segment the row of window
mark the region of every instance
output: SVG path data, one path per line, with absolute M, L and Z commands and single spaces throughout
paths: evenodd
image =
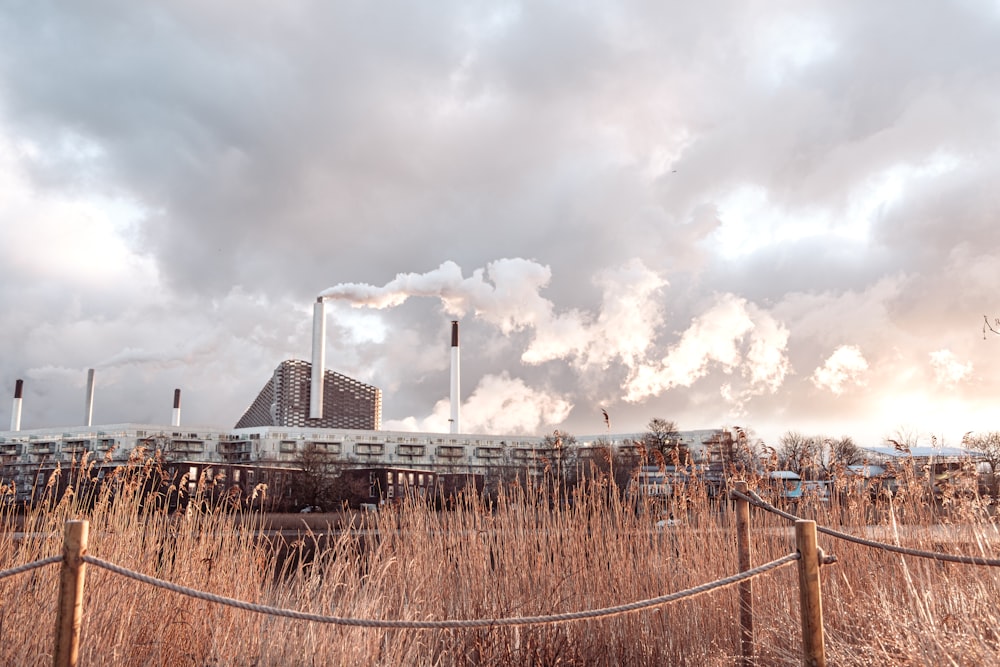
M 322 442 L 310 441 L 300 448 L 299 443 L 293 440 L 283 440 L 279 443 L 278 452 L 284 454 L 296 453 L 310 446 L 319 451 L 330 454 L 341 454 L 343 450 L 341 442 Z M 435 448 L 434 454 L 437 458 L 458 460 L 467 456 L 466 446 L 460 445 L 440 445 Z M 385 454 L 385 445 L 377 442 L 360 442 L 354 444 L 353 453 L 362 456 L 379 456 Z M 552 456 L 552 448 L 514 448 L 510 450 L 514 458 L 523 459 L 532 459 Z M 474 448 L 473 456 L 482 459 L 498 459 L 504 457 L 507 450 L 504 446 L 481 446 Z M 401 444 L 396 447 L 396 454 L 401 457 L 421 457 L 427 454 L 425 445 Z

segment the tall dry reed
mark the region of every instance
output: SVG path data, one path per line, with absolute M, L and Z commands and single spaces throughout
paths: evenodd
M 696 480 L 671 502 L 676 525 L 657 530 L 660 509 L 633 507 L 605 482 L 587 483 L 568 497 L 553 497 L 551 487 L 504 487 L 491 504 L 469 497 L 446 513 L 415 503 L 340 518 L 349 530 L 307 529 L 279 537 L 266 532 L 266 517 L 202 504 L 197 490 L 189 511 L 168 511 L 148 497 L 149 480 L 158 474 L 154 461 L 139 460 L 95 491 L 82 482 L 61 498 L 45 497 L 24 518 L 0 509 L 0 570 L 60 552 L 63 522 L 76 517 L 90 520 L 90 554 L 166 580 L 251 602 L 340 617 L 391 619 L 484 619 L 581 611 L 651 598 L 731 575 L 737 571 L 732 509 Z M 288 620 L 197 601 L 88 566 L 80 664 L 133 665 L 732 665 L 739 652 L 737 592 L 731 588 L 647 610 L 610 618 L 544 626 L 431 631 L 352 628 Z M 820 536 L 821 547 L 840 561 L 822 570 L 828 660 L 837 665 L 897 665 L 990 664 L 999 662 L 1000 576 L 996 568 L 956 565 L 892 554 Z M 808 498 L 793 510 L 826 526 L 911 547 L 998 558 L 998 534 L 987 502 L 973 493 L 930 498 L 915 479 L 892 499 L 854 492 L 831 504 Z M 0 664 L 35 665 L 50 662 L 58 565 L 0 580 Z M 797 581 L 794 565 L 754 580 L 755 627 L 761 665 L 801 664 Z M 789 521 L 755 509 L 752 515 L 753 559 L 759 565 L 795 549 Z M 167 492 L 184 496 L 184 486 Z M 86 480 L 86 465 L 76 472 Z

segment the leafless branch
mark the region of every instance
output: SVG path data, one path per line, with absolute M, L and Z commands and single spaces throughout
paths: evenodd
M 992 334 L 1000 335 L 1000 318 L 994 318 L 994 322 L 992 324 L 988 316 L 984 315 L 984 324 L 983 329 L 984 341 L 987 337 L 987 331 L 994 333 Z

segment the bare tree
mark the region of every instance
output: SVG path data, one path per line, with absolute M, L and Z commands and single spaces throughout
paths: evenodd
M 980 453 L 983 455 L 983 460 L 989 464 L 991 473 L 996 474 L 1000 465 L 1000 432 L 996 431 L 992 431 L 981 434 L 975 434 L 971 432 L 966 433 L 962 440 L 962 446 Z
M 681 443 L 679 431 L 676 422 L 660 418 L 652 418 L 647 425 L 647 430 L 643 437 L 643 444 L 649 452 L 659 452 L 665 462 L 675 465 L 682 465 L 689 459 L 687 448 Z
M 343 465 L 334 454 L 327 451 L 323 446 L 311 441 L 297 453 L 295 460 L 300 472 L 295 481 L 294 493 L 299 506 L 318 507 L 329 511 L 339 505 L 357 491 L 354 484 L 342 475 Z
M 642 463 L 642 456 L 628 440 L 625 447 L 615 447 L 607 439 L 601 438 L 588 448 L 590 454 L 585 460 L 582 456 L 578 456 L 581 474 L 588 480 L 606 480 L 611 488 L 621 493 L 625 492 L 632 478 Z
M 576 466 L 577 458 L 577 441 L 575 435 L 556 430 L 550 435 L 546 435 L 544 439 L 544 446 L 553 450 L 553 467 L 557 479 L 562 484 L 568 487 L 575 485 L 577 474 Z
M 751 428 L 736 427 L 736 437 L 733 448 L 733 455 L 731 463 L 736 469 L 746 471 L 754 471 L 767 458 L 768 448 L 761 438 L 757 437 Z
M 962 439 L 962 445 L 966 448 L 982 454 L 982 460 L 989 464 L 990 468 L 989 475 L 983 480 L 987 482 L 987 488 L 989 493 L 996 496 L 1000 490 L 998 486 L 998 470 L 1000 470 L 1000 432 L 992 431 L 981 434 L 975 434 L 970 431 L 965 434 Z
M 831 467 L 841 466 L 858 465 L 863 463 L 863 453 L 850 436 L 842 436 L 841 438 L 827 441 L 829 449 L 829 462 Z
M 780 436 L 777 451 L 779 463 L 787 469 L 798 473 L 804 476 L 811 474 L 815 476 L 819 470 L 824 469 L 823 454 L 823 438 L 806 436 L 797 431 L 789 431 Z

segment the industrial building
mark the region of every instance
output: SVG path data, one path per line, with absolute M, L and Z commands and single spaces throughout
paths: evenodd
M 311 363 L 299 360 L 285 360 L 275 369 L 272 378 L 267 382 L 251 405 L 236 424 L 236 429 L 267 426 L 333 428 L 378 431 L 381 427 L 382 395 L 380 389 L 327 369 L 323 374 L 323 391 L 325 399 L 321 415 L 316 418 L 310 417 Z
M 305 451 L 319 451 L 340 470 L 367 471 L 385 493 L 398 494 L 400 482 L 415 472 L 415 488 L 449 487 L 456 480 L 497 478 L 512 473 L 538 476 L 563 454 L 545 437 L 461 433 L 460 406 L 458 322 L 451 322 L 451 411 L 448 434 L 382 431 L 382 390 L 325 368 L 323 311 L 321 298 L 315 309 L 312 363 L 294 359 L 281 362 L 233 428 L 186 428 L 181 426 L 179 389 L 175 390 L 171 425 L 126 423 L 93 426 L 91 420 L 94 392 L 94 370 L 88 370 L 84 424 L 74 427 L 21 429 L 23 382 L 17 379 L 9 431 L 0 431 L 0 481 L 20 500 L 33 498 L 56 470 L 72 469 L 84 458 L 100 467 L 110 469 L 127 465 L 136 450 L 155 456 L 172 471 L 190 478 L 212 469 L 245 487 L 264 480 L 287 487 L 285 472 L 298 469 Z M 731 457 L 733 435 L 728 429 L 681 432 L 679 444 L 705 464 L 719 464 Z M 584 460 L 604 445 L 620 450 L 636 449 L 644 434 L 577 436 L 579 460 Z

